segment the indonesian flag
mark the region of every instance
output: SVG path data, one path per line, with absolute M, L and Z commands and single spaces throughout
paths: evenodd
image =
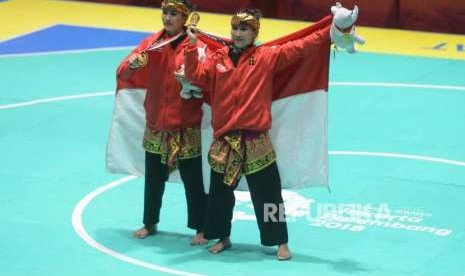
M 290 64 L 275 74 L 272 110 L 273 121 L 270 133 L 277 155 L 277 160 L 283 188 L 303 188 L 313 186 L 326 186 L 328 182 L 327 111 L 327 94 L 329 79 L 330 39 L 311 55 Z M 131 86 L 126 82 L 122 85 L 122 80 L 118 79 L 118 87 L 107 150 L 107 167 L 110 172 L 144 176 L 144 151 L 142 147 L 142 142 L 145 125 L 145 115 L 143 104 L 146 89 L 144 80 L 136 82 Z M 207 158 L 213 135 L 211 124 L 211 110 L 205 103 L 203 107 L 202 132 L 203 171 L 205 187 L 208 192 L 210 172 Z M 331 15 L 314 24 L 296 32 L 258 46 L 265 47 L 280 45 L 289 41 L 301 38 L 331 25 Z M 204 33 L 199 33 L 198 37 L 212 51 L 224 45 L 228 40 Z M 247 189 L 244 176 L 237 189 Z M 178 175 L 174 174 L 170 175 L 170 181 L 181 181 Z M 135 74 L 131 77 L 135 79 L 141 78 L 141 74 Z

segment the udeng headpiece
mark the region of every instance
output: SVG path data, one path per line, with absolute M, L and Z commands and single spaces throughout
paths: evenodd
M 258 31 L 260 27 L 260 21 L 253 15 L 246 12 L 239 12 L 235 14 L 234 14 L 231 20 L 231 25 L 235 25 L 246 24 L 251 27 L 254 31 Z
M 171 8 L 176 10 L 177 11 L 186 15 L 188 15 L 190 14 L 192 10 L 191 9 L 184 1 L 180 0 L 164 0 L 161 5 L 162 9 L 167 8 Z

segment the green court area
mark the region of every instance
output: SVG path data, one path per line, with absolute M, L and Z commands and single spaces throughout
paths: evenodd
M 233 248 L 217 256 L 210 255 L 205 248 L 188 246 L 191 233 L 186 227 L 186 211 L 182 185 L 170 182 L 165 195 L 159 234 L 144 240 L 131 238 L 131 232 L 140 226 L 142 217 L 143 180 L 105 173 L 105 150 L 113 107 L 114 75 L 116 66 L 129 50 L 96 51 L 0 57 L 0 149 L 1 157 L 0 234 L 1 270 L 3 275 L 217 275 L 238 276 L 279 275 L 373 275 L 464 276 L 463 260 L 465 249 L 465 223 L 463 219 L 465 188 L 465 61 L 363 53 L 352 55 L 339 53 L 331 60 L 329 102 L 330 192 L 322 188 L 284 191 L 289 223 L 290 244 L 294 257 L 290 262 L 276 262 L 274 249 L 260 246 L 258 232 L 248 193 L 238 192 L 232 236 Z

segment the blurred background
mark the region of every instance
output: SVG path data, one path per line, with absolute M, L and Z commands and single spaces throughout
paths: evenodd
M 437 32 L 461 34 L 465 34 L 465 0 L 443 0 L 439 1 L 431 0 L 345 0 L 340 2 L 346 7 L 350 9 L 356 4 L 362 11 L 359 18 L 358 25 L 366 26 Z M 289 20 L 294 20 L 315 21 L 327 15 L 330 7 L 336 2 L 332 0 L 237 0 L 233 1 L 227 0 L 196 0 L 195 3 L 199 11 L 219 13 L 232 13 L 239 7 L 252 7 L 261 9 L 265 17 Z M 81 0 L 88 2 L 96 2 L 140 6 L 160 7 L 160 1 L 148 0 Z

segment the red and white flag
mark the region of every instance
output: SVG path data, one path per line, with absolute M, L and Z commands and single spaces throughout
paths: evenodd
M 285 68 L 276 73 L 274 80 L 274 89 L 272 109 L 272 122 L 271 136 L 277 155 L 277 160 L 283 188 L 303 188 L 313 186 L 326 186 L 328 182 L 327 111 L 328 107 L 327 94 L 329 79 L 330 39 L 325 43 L 310 56 L 291 63 Z M 107 167 L 110 172 L 143 176 L 144 170 L 144 151 L 142 147 L 143 132 L 145 127 L 145 112 L 143 106 L 146 89 L 143 71 L 132 76 L 134 82 L 118 80 L 118 89 L 116 95 L 115 106 L 107 151 Z M 204 181 L 208 188 L 210 169 L 207 160 L 208 151 L 212 141 L 211 114 L 209 106 L 205 104 L 202 122 L 202 149 L 203 153 Z M 265 47 L 279 45 L 308 35 L 331 25 L 331 17 L 328 16 L 308 27 L 291 34 L 266 43 L 257 47 Z M 212 50 L 221 47 L 226 40 L 200 32 L 198 38 Z M 181 180 L 174 174 L 170 181 Z M 245 189 L 247 185 L 239 184 L 239 189 Z

